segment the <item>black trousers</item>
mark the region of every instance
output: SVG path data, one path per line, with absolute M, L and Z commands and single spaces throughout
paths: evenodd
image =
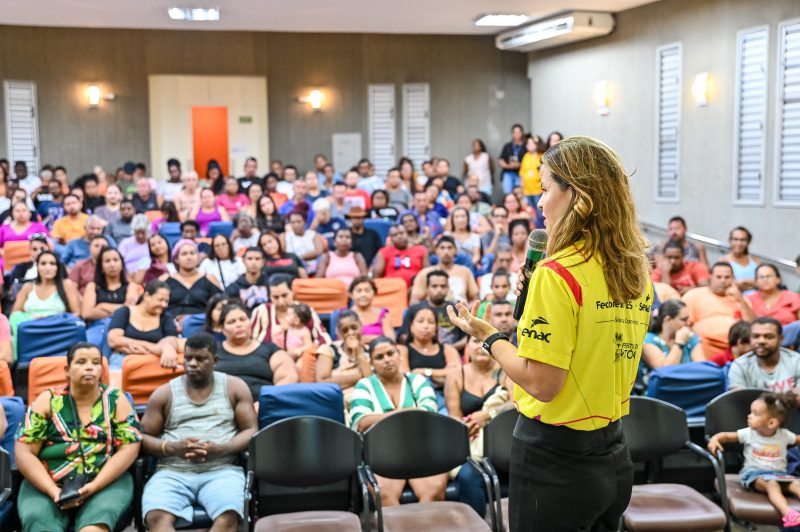
M 539 532 L 616 531 L 622 514 L 630 502 L 633 480 L 633 467 L 620 422 L 615 422 L 602 429 L 583 431 L 545 424 L 520 415 L 514 431 L 510 473 L 509 502 L 509 525 L 511 532 Z

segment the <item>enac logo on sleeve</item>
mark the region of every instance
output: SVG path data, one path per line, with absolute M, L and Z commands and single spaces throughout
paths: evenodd
M 534 330 L 538 326 L 545 325 L 550 326 L 549 322 L 543 317 L 539 316 L 531 321 L 531 324 L 529 328 L 525 328 L 519 333 L 523 336 L 526 336 L 535 340 L 541 341 L 546 343 L 550 343 L 551 332 L 544 332 L 540 330 Z

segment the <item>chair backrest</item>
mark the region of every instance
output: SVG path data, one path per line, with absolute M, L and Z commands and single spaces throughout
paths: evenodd
M 0 361 L 0 397 L 7 397 L 14 396 L 14 391 L 13 382 L 10 369 L 8 363 L 5 361 Z
M 366 229 L 370 229 L 376 232 L 380 238 L 380 243 L 386 242 L 392 223 L 391 221 L 380 219 L 364 219 L 364 226 Z
M 490 460 L 495 469 L 505 472 L 510 471 L 511 453 L 511 445 L 513 437 L 513 432 L 516 425 L 519 414 L 514 408 L 500 414 L 486 425 L 483 430 L 484 456 Z
M 468 433 L 466 425 L 454 419 L 435 413 L 418 410 L 409 410 L 387 417 L 371 427 L 364 434 L 365 460 L 377 475 L 397 479 L 402 479 L 426 477 L 446 472 L 465 463 L 470 456 Z
M 164 236 L 169 235 L 181 235 L 181 222 L 165 222 L 161 224 L 159 229 L 159 233 Z
M 226 235 L 229 239 L 234 229 L 233 222 L 229 221 L 218 221 L 209 223 L 208 236 L 210 239 L 219 234 Z
M 725 392 L 726 387 L 725 376 L 722 368 L 712 362 L 695 362 L 657 368 L 651 373 L 646 396 L 662 400 L 677 406 L 685 410 L 687 416 L 702 416 L 707 404 L 716 397 Z
M 341 388 L 338 384 L 330 383 L 300 383 L 277 386 L 263 386 L 259 398 L 259 429 L 285 419 L 300 416 L 314 416 L 328 419 L 344 424 L 344 400 Z
M 726 392 L 713 399 L 707 406 L 705 412 L 705 432 L 706 436 L 712 436 L 720 432 L 734 432 L 747 426 L 747 417 L 750 412 L 751 403 L 761 395 L 766 390 L 754 388 L 745 388 Z
M 160 210 L 149 210 L 144 212 L 144 213 L 148 219 L 151 223 L 157 220 L 163 216 Z
M 292 284 L 292 289 L 295 301 L 305 303 L 315 310 L 319 314 L 330 314 L 335 310 L 343 308 L 347 306 L 347 288 L 341 280 L 337 279 L 315 278 L 309 278 L 305 279 L 295 279 Z
M 0 405 L 3 407 L 8 425 L 6 432 L 0 435 L 0 447 L 7 451 L 10 456 L 12 465 L 14 463 L 14 450 L 15 434 L 19 426 L 24 420 L 26 409 L 24 401 L 21 397 L 0 397 Z
M 6 272 L 12 270 L 14 266 L 31 260 L 30 246 L 28 241 L 9 241 L 4 243 L 3 248 L 3 266 Z
M 374 279 L 377 289 L 377 293 L 373 301 L 373 305 L 377 307 L 384 307 L 389 309 L 389 315 L 393 327 L 397 328 L 402 326 L 404 312 L 408 307 L 408 287 L 406 283 L 402 278 L 380 278 Z
M 250 446 L 249 468 L 254 471 L 256 479 L 265 481 L 276 485 L 297 487 L 323 485 L 347 478 L 354 474 L 362 461 L 363 446 L 359 435 L 341 423 L 318 416 L 300 416 L 282 420 L 262 429 L 251 439 Z
M 205 314 L 192 314 L 186 316 L 181 323 L 181 336 L 184 338 L 188 338 L 194 334 L 202 331 L 205 325 Z
M 52 357 L 43 357 L 37 358 L 31 361 L 28 371 L 28 388 L 27 395 L 29 404 L 33 402 L 38 395 L 49 388 L 66 384 L 67 382 L 64 368 L 67 362 L 66 356 L 56 356 Z M 102 356 L 102 370 L 101 381 L 107 385 L 109 382 L 109 366 L 106 358 Z
M 178 367 L 174 369 L 161 368 L 159 357 L 154 355 L 129 355 L 124 358 L 122 366 L 122 383 L 121 388 L 132 395 L 135 405 L 146 404 L 150 396 L 158 387 L 176 377 L 182 375 L 184 370 L 182 357 L 179 353 Z
M 4 449 L 0 448 L 0 494 L 6 501 L 10 498 L 13 485 L 12 484 L 12 473 L 11 475 L 12 463 L 10 453 Z
M 86 323 L 73 314 L 65 313 L 27 321 L 20 324 L 17 331 L 17 342 L 18 364 L 27 365 L 33 358 L 52 356 L 65 356 L 71 347 L 78 342 L 86 341 Z
M 636 462 L 642 462 L 659 460 L 681 449 L 690 439 L 686 416 L 683 410 L 671 404 L 661 400 L 645 397 L 631 396 L 630 401 L 630 414 L 622 418 L 622 426 L 626 442 L 631 454 L 632 460 Z

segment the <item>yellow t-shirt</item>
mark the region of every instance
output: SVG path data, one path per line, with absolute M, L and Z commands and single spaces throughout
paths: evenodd
M 526 152 L 520 164 L 519 174 L 521 179 L 522 193 L 527 196 L 542 194 L 540 168 L 542 155 Z
M 75 239 L 82 238 L 85 234 L 85 226 L 88 215 L 84 213 L 82 213 L 74 220 L 66 215 L 54 222 L 51 236 L 57 239 L 62 239 L 67 242 Z
M 563 369 L 568 372 L 564 386 L 552 401 L 543 404 L 519 387 L 515 386 L 515 405 L 524 416 L 554 425 L 565 425 L 578 430 L 592 430 L 604 427 L 628 413 L 630 393 L 636 377 L 653 298 L 652 285 L 648 284 L 647 292 L 636 300 L 620 304 L 611 300 L 600 260 L 595 256 L 586 260 L 579 250 L 579 245 L 558 253 L 540 263 L 531 278 L 524 313 L 518 325 L 518 355 Z

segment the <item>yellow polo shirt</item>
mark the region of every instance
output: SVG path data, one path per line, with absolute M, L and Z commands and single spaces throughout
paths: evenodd
M 84 213 L 80 213 L 78 217 L 74 220 L 66 215 L 54 222 L 51 234 L 55 239 L 62 239 L 66 242 L 76 239 L 81 238 L 85 235 L 85 226 L 88 215 Z
M 592 430 L 604 427 L 628 413 L 630 393 L 636 377 L 653 298 L 652 285 L 648 283 L 648 291 L 638 299 L 620 304 L 612 301 L 604 278 L 601 259 L 595 256 L 586 260 L 578 247 L 573 247 L 539 263 L 531 279 L 524 312 L 517 329 L 519 349 L 518 355 L 563 369 L 568 371 L 564 386 L 554 399 L 547 403 L 539 401 L 519 387 L 515 386 L 515 405 L 524 416 L 554 425 L 565 425 L 576 430 Z

